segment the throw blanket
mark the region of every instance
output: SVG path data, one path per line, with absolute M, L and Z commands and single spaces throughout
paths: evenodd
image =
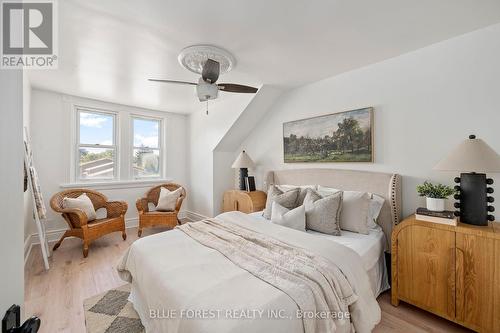
M 282 291 L 292 298 L 303 313 L 314 314 L 319 316 L 302 316 L 305 333 L 326 332 L 341 332 L 350 331 L 349 306 L 358 299 L 346 278 L 337 266 L 323 258 L 300 248 L 288 245 L 275 239 L 239 226 L 221 223 L 213 219 L 209 219 L 195 223 L 190 223 L 177 227 L 189 236 L 204 245 L 218 251 L 235 264 Z
M 258 254 L 259 262 L 250 264 L 266 267 L 260 274 L 266 276 L 271 267 L 282 278 L 276 283 L 269 283 L 229 260 L 226 255 L 197 241 L 186 234 L 185 230 L 178 228 L 139 239 L 132 244 L 118 264 L 119 277 L 132 284 L 131 301 L 148 332 L 191 333 L 207 332 L 228 333 L 249 333 L 262 332 L 285 333 L 303 333 L 305 322 L 295 316 L 300 306 L 321 310 L 325 302 L 332 313 L 336 308 L 327 303 L 337 304 L 338 309 L 344 309 L 350 301 L 355 302 L 348 306 L 352 326 L 359 333 L 369 333 L 380 320 L 380 308 L 374 296 L 367 273 L 358 254 L 346 246 L 315 235 L 291 229 L 238 212 L 227 212 L 216 217 L 215 221 L 226 228 L 216 232 L 227 238 L 243 239 L 243 243 L 255 243 L 249 246 L 260 249 L 266 255 Z M 181 315 L 191 310 L 223 310 L 222 315 L 215 320 L 202 316 L 187 317 Z M 250 316 L 246 319 L 241 316 L 230 318 L 225 310 L 261 310 L 264 315 Z M 333 321 L 337 328 L 327 331 L 339 333 L 349 332 L 353 329 L 338 321 Z M 285 318 L 268 316 L 269 311 L 280 311 L 293 316 Z M 299 303 L 294 299 L 302 291 L 309 296 Z M 287 259 L 276 263 L 268 263 L 269 258 Z M 246 236 L 239 236 L 234 232 L 239 226 Z M 288 291 L 289 284 L 296 282 L 301 285 Z M 299 254 L 297 260 L 290 261 L 291 253 Z M 196 227 L 203 224 L 195 222 L 184 228 Z M 254 249 L 243 248 L 242 256 Z M 270 238 L 274 243 L 269 245 L 272 249 L 266 247 Z M 258 242 L 265 238 L 264 246 Z M 249 235 L 257 240 L 248 240 Z M 300 269 L 292 268 L 296 263 Z M 286 285 L 278 287 L 278 282 Z M 193 233 L 202 233 L 195 229 Z M 349 282 L 346 287 L 344 279 Z M 342 273 L 338 274 L 337 266 Z

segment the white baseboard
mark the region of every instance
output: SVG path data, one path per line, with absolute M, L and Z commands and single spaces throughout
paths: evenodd
M 185 215 L 185 216 L 190 222 L 202 220 L 209 218 L 209 217 L 203 215 L 195 212 L 189 211 L 184 211 Z
M 31 252 L 33 244 L 32 245 L 32 241 L 33 235 L 28 235 L 25 240 L 24 245 L 24 264 L 26 264 L 28 258 Z M 37 235 L 36 233 L 35 235 Z
M 39 245 L 40 243 L 37 232 L 26 237 L 24 245 L 24 259 L 26 265 L 27 259 L 28 259 L 34 245 Z M 179 219 L 186 219 L 191 222 L 196 221 L 202 220 L 208 218 L 205 216 L 194 212 L 188 211 L 183 211 L 179 212 Z M 58 241 L 62 236 L 67 229 L 56 229 L 52 230 L 47 230 L 46 233 L 48 243 L 53 243 Z M 126 229 L 138 227 L 138 217 L 133 218 L 129 218 L 125 220 L 125 225 Z

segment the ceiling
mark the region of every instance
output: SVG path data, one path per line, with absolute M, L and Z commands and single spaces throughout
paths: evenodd
M 194 87 L 147 82 L 148 77 L 195 81 L 196 75 L 180 67 L 176 58 L 181 49 L 192 44 L 213 44 L 224 48 L 233 53 L 237 60 L 236 69 L 220 78 L 218 82 L 229 82 L 259 86 L 265 84 L 293 87 L 315 81 L 399 55 L 458 35 L 500 22 L 500 0 L 380 0 L 376 1 L 362 0 L 252 0 L 191 0 L 187 1 L 169 0 L 59 0 L 59 69 L 30 71 L 29 76 L 31 84 L 35 87 L 112 102 L 172 112 L 187 113 L 203 110 L 205 106 L 197 101 Z M 227 93 L 220 93 L 222 102 Z

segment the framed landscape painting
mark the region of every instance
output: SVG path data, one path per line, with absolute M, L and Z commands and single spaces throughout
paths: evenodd
M 283 123 L 284 159 L 284 163 L 301 162 L 373 162 L 373 107 L 365 108 L 310 118 Z

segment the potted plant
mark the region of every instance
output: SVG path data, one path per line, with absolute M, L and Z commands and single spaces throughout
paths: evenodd
M 420 196 L 426 197 L 426 205 L 428 210 L 440 212 L 445 210 L 445 199 L 452 195 L 456 193 L 456 190 L 449 186 L 441 184 L 433 184 L 427 181 L 422 184 L 416 186 L 417 191 Z

